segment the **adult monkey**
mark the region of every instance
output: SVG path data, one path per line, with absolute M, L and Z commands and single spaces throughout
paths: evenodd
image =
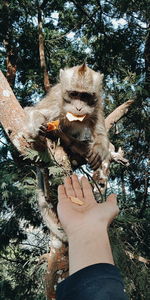
M 70 147 L 71 151 L 79 153 L 82 157 L 86 154 L 86 158 L 91 167 L 96 170 L 100 167 L 102 162 L 109 157 L 109 141 L 106 132 L 104 120 L 101 95 L 102 89 L 103 74 L 94 71 L 85 64 L 60 70 L 60 82 L 53 87 L 52 87 L 50 91 L 39 103 L 32 107 L 27 107 L 25 108 L 27 119 L 27 125 L 31 136 L 35 138 L 40 134 L 46 133 L 48 128 L 46 123 L 59 120 L 59 126 L 56 135 L 60 137 L 64 147 Z M 84 144 L 88 146 L 85 153 Z

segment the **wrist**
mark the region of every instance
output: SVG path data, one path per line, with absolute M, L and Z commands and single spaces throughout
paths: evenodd
M 92 222 L 92 225 L 86 224 L 84 225 L 83 223 L 82 225 L 72 229 L 73 230 L 68 230 L 67 236 L 69 241 L 82 238 L 86 238 L 86 240 L 89 236 L 94 238 L 99 236 L 103 233 L 106 232 L 107 234 L 108 225 L 104 223 L 100 224 L 93 224 Z

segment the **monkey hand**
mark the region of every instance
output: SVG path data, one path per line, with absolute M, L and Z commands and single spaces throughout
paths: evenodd
M 32 138 L 37 138 L 41 133 L 41 128 L 42 124 L 45 124 L 45 116 L 39 111 L 31 107 L 28 107 L 24 108 L 26 119 L 26 123 L 29 133 Z
M 56 135 L 56 133 L 59 128 L 59 122 L 60 124 L 59 120 L 55 120 L 57 121 L 53 121 L 46 123 L 41 124 L 40 128 L 39 129 L 39 134 L 42 135 L 43 135 L 50 138 L 51 136 L 51 131 L 52 133 L 53 131 L 52 136 L 55 135 Z
M 48 124 L 44 123 L 40 125 L 42 126 L 39 127 L 39 135 L 46 136 L 47 134 L 47 125 Z
M 94 171 L 98 169 L 100 166 L 101 168 L 102 162 L 105 161 L 103 160 L 107 158 L 109 159 L 110 154 L 108 150 L 108 149 L 101 144 L 94 144 L 89 150 L 89 152 L 86 157 L 87 157 L 87 160 L 91 167 Z

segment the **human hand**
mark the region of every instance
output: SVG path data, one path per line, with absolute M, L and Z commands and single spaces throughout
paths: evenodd
M 104 203 L 97 203 L 94 197 L 90 183 L 86 177 L 81 177 L 81 184 L 78 179 L 78 178 L 75 174 L 70 177 L 66 177 L 64 181 L 64 185 L 60 185 L 58 188 L 58 213 L 59 219 L 68 237 L 75 232 L 90 228 L 95 227 L 101 226 L 107 228 L 112 221 L 118 213 L 119 209 L 117 205 L 116 194 L 111 194 Z M 76 197 L 83 201 L 83 205 L 79 206 L 80 205 L 74 203 L 68 198 L 71 196 Z

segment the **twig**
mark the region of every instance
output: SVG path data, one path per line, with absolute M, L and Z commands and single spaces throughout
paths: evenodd
M 97 183 L 92 176 L 88 173 L 81 167 L 79 169 L 85 174 L 86 174 L 87 177 L 93 182 L 97 189 L 100 195 L 102 201 L 103 203 L 104 199 L 103 194 L 102 194 L 100 189 Z
M 9 146 L 7 144 L 0 140 L 0 143 L 4 145 L 5 146 Z

